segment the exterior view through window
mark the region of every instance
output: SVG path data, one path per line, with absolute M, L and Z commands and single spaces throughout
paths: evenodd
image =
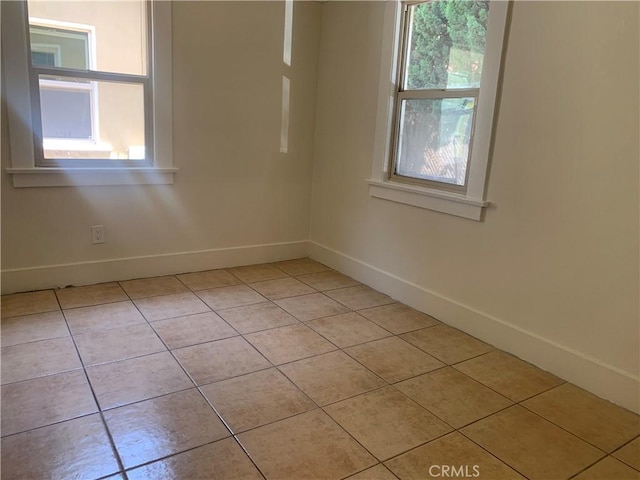
M 482 73 L 490 1 L 440 0 L 420 3 L 405 3 L 403 12 L 398 91 L 396 97 L 391 177 L 397 180 L 425 184 L 456 191 L 465 191 Z
M 101 161 L 122 161 L 151 159 L 151 81 L 150 77 L 148 3 L 142 0 L 122 2 L 87 1 L 77 2 L 28 1 L 31 90 L 34 132 L 34 143 L 38 166 L 61 166 L 70 161 L 94 164 Z

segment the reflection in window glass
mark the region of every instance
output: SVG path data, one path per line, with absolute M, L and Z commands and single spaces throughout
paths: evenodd
M 474 109 L 474 97 L 465 98 L 429 99 L 416 99 L 402 101 L 401 110 L 398 155 L 395 174 L 405 176 L 459 185 L 465 184 Z

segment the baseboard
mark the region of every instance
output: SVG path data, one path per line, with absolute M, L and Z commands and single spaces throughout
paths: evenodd
M 1 274 L 2 294 L 61 287 L 72 285 L 84 285 L 114 281 L 206 270 L 253 264 L 273 262 L 307 256 L 308 241 L 300 241 L 246 246 L 123 258 L 3 270 Z
M 447 324 L 453 326 L 562 378 L 616 404 L 640 414 L 640 379 L 618 368 L 570 348 L 460 303 L 345 254 L 315 242 L 309 242 L 309 256 L 414 308 L 429 314 Z

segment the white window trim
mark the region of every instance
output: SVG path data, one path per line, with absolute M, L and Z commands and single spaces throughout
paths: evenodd
M 391 153 L 394 106 L 394 100 L 397 90 L 399 43 L 399 31 L 401 23 L 402 5 L 400 1 L 385 2 L 380 75 L 379 79 L 378 102 L 371 177 L 365 181 L 369 184 L 369 194 L 374 197 L 445 213 L 478 221 L 482 218 L 483 209 L 490 204 L 485 198 L 485 192 L 497 95 L 509 4 L 507 1 L 495 1 L 491 3 L 488 26 L 480 96 L 478 100 L 477 115 L 468 176 L 466 194 L 456 193 L 429 187 L 413 185 L 390 180 L 389 159 Z
M 29 54 L 26 41 L 25 1 L 14 2 L 3 2 L 2 52 L 8 110 L 9 138 L 11 149 L 11 166 L 5 171 L 12 176 L 14 187 L 32 187 L 100 185 L 167 184 L 172 184 L 177 170 L 173 164 L 172 119 L 171 8 L 171 2 L 155 1 L 153 7 L 153 97 L 154 165 L 146 167 L 78 168 L 62 168 L 36 167 L 32 127 L 29 76 Z

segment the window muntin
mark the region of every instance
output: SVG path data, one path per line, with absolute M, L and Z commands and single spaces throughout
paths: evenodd
M 466 190 L 484 58 L 489 8 L 489 1 L 438 0 L 429 2 L 403 3 L 398 88 L 395 100 L 394 128 L 389 179 L 464 193 Z
M 39 167 L 104 167 L 153 166 L 153 132 L 151 124 L 153 101 L 150 54 L 146 46 L 150 44 L 150 3 L 143 0 L 136 2 L 110 2 L 92 1 L 59 3 L 57 9 L 50 9 L 48 2 L 28 1 L 29 13 L 38 15 L 29 19 L 30 62 L 29 66 L 35 163 Z M 122 36 L 129 42 L 125 51 L 121 47 Z

